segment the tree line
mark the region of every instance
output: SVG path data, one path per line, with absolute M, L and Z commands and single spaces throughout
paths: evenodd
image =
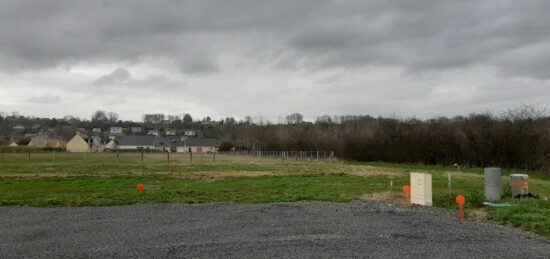
M 452 165 L 456 163 L 462 166 L 482 167 L 493 166 L 550 172 L 550 118 L 545 111 L 528 106 L 521 106 L 499 114 L 489 113 L 478 113 L 450 118 L 442 117 L 429 119 L 376 117 L 367 115 L 321 116 L 312 121 L 305 121 L 301 113 L 293 113 L 274 123 L 264 118 L 247 116 L 238 121 L 231 116 L 217 121 L 208 117 L 195 121 L 190 114 L 175 115 L 145 114 L 142 122 L 120 121 L 117 114 L 101 111 L 94 113 L 89 121 L 69 116 L 59 119 L 24 117 L 18 114 L 10 114 L 0 113 L 0 136 L 13 136 L 12 126 L 19 124 L 30 125 L 37 124 L 58 129 L 57 134 L 65 134 L 69 138 L 76 128 L 90 128 L 99 127 L 105 129 L 111 126 L 120 126 L 124 127 L 139 126 L 145 127 L 196 128 L 204 133 L 200 136 L 220 139 L 220 150 L 247 150 L 286 151 L 313 150 L 334 151 L 337 157 L 350 160 L 363 161 L 376 161 L 433 165 Z
M 289 150 L 334 150 L 339 158 L 360 161 L 376 161 L 432 165 L 452 165 L 456 163 L 462 166 L 471 167 L 500 166 L 500 167 L 550 172 L 550 117 L 543 111 L 525 105 L 500 114 L 480 113 L 450 118 L 442 117 L 424 120 L 412 118 L 407 119 L 365 116 L 321 116 L 313 123 L 296 120 L 297 116 L 289 116 L 286 124 L 272 124 L 261 121 L 250 124 L 240 124 L 225 130 L 221 148 L 252 149 L 280 151 Z

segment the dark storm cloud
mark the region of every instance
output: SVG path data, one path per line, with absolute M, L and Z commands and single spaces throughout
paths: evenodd
M 452 69 L 480 65 L 492 67 L 510 76 L 525 76 L 539 78 L 550 78 L 548 70 L 550 51 L 548 47 L 550 32 L 550 16 L 546 14 L 550 7 L 549 1 L 463 1 L 406 0 L 400 1 L 263 1 L 178 1 L 151 1 L 129 0 L 125 1 L 0 1 L 0 56 L 2 66 L 7 69 L 45 68 L 78 62 L 132 62 L 151 57 L 167 59 L 174 63 L 174 69 L 187 73 L 209 73 L 217 71 L 216 56 L 233 50 L 224 43 L 231 38 L 253 58 L 276 55 L 284 68 L 299 64 L 312 68 L 386 66 L 399 67 L 412 72 L 418 71 Z M 264 39 L 258 47 L 251 39 Z M 531 45 L 542 46 L 529 51 Z M 524 53 L 513 55 L 524 48 Z

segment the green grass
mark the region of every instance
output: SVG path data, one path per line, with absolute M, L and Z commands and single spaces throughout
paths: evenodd
M 494 208 L 488 209 L 488 219 L 508 225 L 521 228 L 525 230 L 534 232 L 544 236 L 550 237 L 550 209 L 549 202 L 544 200 L 524 199 L 524 200 L 512 202 L 518 206 L 510 208 L 504 208 L 498 209 Z
M 352 201 L 367 190 L 374 192 L 385 190 L 386 186 L 373 179 L 341 175 L 293 175 L 289 176 L 255 177 L 238 177 L 220 181 L 201 181 L 186 179 L 175 180 L 171 178 L 143 177 L 117 177 L 105 179 L 101 179 L 86 177 L 72 177 L 63 179 L 19 180 L 0 180 L 0 205 L 64 206 L 122 205 L 126 204 L 152 202 L 191 203 L 216 202 L 243 202 L 250 203 L 285 202 L 307 200 L 320 200 L 342 202 Z M 138 183 L 142 183 L 146 186 L 146 190 L 140 193 L 135 190 Z
M 418 166 L 399 164 L 373 163 L 337 163 L 282 161 L 278 159 L 271 159 L 252 157 L 217 156 L 215 163 L 211 154 L 195 155 L 190 163 L 188 155 L 172 154 L 169 163 L 165 154 L 144 154 L 144 164 L 140 163 L 141 155 L 133 153 L 121 153 L 117 161 L 115 153 L 91 154 L 56 153 L 54 158 L 52 153 L 32 154 L 30 161 L 27 154 L 8 153 L 0 163 L 0 205 L 7 206 L 27 205 L 44 207 L 77 206 L 98 206 L 164 202 L 171 203 L 241 202 L 247 203 L 288 202 L 306 200 L 345 202 L 356 200 L 363 194 L 388 192 L 392 180 L 395 192 L 400 192 L 402 185 L 409 183 L 408 172 L 426 172 L 432 174 L 434 206 L 457 210 L 454 198 L 458 193 L 467 196 L 467 210 L 477 209 L 483 206 L 483 168 L 461 168 L 461 174 L 456 174 L 456 168 L 439 166 Z M 521 228 L 550 237 L 550 202 L 543 200 L 516 200 L 517 207 L 486 210 L 488 219 Z M 535 172 L 530 172 L 530 190 L 542 196 L 550 197 L 550 181 Z M 453 192 L 450 200 L 447 190 L 447 172 L 453 172 Z M 144 183 L 147 189 L 140 194 L 135 188 L 138 183 Z M 507 177 L 503 176 L 503 186 L 508 183 Z M 503 188 L 505 193 L 509 193 L 509 188 Z M 503 175 L 513 172 L 504 170 Z

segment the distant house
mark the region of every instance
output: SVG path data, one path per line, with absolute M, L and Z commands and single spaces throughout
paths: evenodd
M 39 130 L 37 135 L 40 136 L 49 136 L 50 134 L 51 133 L 47 130 L 45 129 L 41 129 Z
M 110 134 L 116 134 L 118 135 L 123 133 L 123 128 L 121 127 L 111 127 L 110 130 Z
M 38 148 L 50 147 L 48 148 L 63 148 L 67 147 L 65 141 L 58 139 L 50 138 L 42 136 L 35 136 L 37 137 L 32 137 L 30 142 L 26 145 L 29 147 Z
M 19 125 L 14 126 L 13 129 L 16 130 L 25 130 L 25 127 L 24 126 L 19 124 Z
M 175 136 L 176 134 L 176 130 L 174 129 L 166 129 L 165 133 L 166 133 L 167 136 Z
M 89 152 L 90 150 L 88 142 L 79 134 L 76 134 L 67 144 L 66 146 L 67 152 L 75 152 L 80 153 Z
M 142 127 L 132 127 L 131 129 L 131 133 L 136 134 L 141 134 L 143 131 Z
M 194 136 L 196 135 L 196 131 L 194 130 L 185 130 L 184 133 L 185 136 Z
M 101 128 L 93 128 L 92 131 L 94 133 L 101 133 L 102 132 Z
M 148 135 L 157 136 L 158 138 L 159 134 L 159 131 L 157 130 L 148 130 L 147 136 Z
M 98 136 L 92 136 L 87 139 L 88 144 L 91 152 L 102 152 L 104 151 L 104 147 L 102 139 Z
M 152 149 L 166 151 L 170 151 L 172 147 L 172 142 L 169 138 L 165 138 L 148 135 L 145 136 L 141 135 L 132 135 L 130 136 L 125 136 L 121 137 L 118 146 L 119 149 Z
M 219 143 L 216 139 L 206 138 L 188 138 L 182 141 L 178 141 L 176 144 L 176 151 L 186 153 L 184 152 L 201 153 L 208 153 L 215 152 Z
M 115 149 L 118 147 L 118 143 L 117 145 L 116 140 L 112 139 L 104 146 L 104 149 Z
M 66 148 L 68 152 L 82 152 L 80 153 L 87 152 L 103 152 L 104 149 L 101 138 L 95 136 L 89 137 L 85 134 L 78 133 L 66 144 Z

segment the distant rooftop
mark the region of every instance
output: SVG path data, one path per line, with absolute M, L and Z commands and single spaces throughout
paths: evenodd
M 119 142 L 119 146 L 144 146 L 165 147 L 170 147 L 172 143 L 172 142 L 169 138 L 155 137 L 157 136 L 147 135 L 131 135 L 127 136 L 123 136 L 121 137 Z

